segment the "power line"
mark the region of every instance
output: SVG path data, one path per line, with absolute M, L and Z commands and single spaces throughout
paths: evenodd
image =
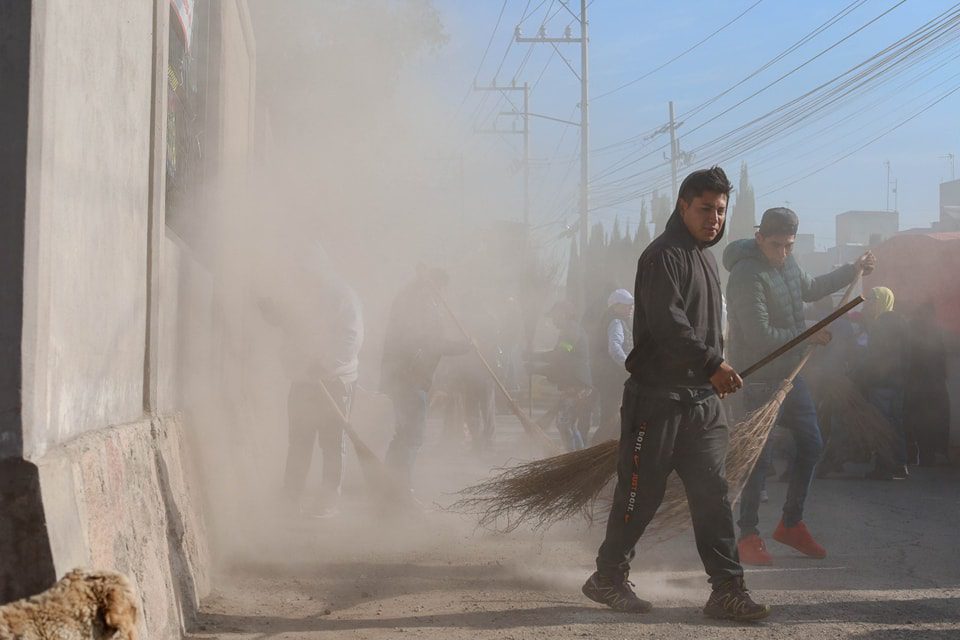
M 907 1 L 901 0 L 899 2 L 876 17 L 802 63 L 750 95 L 712 117 L 703 123 L 686 132 L 687 136 L 699 130 L 723 116 L 777 84 L 800 69 L 806 66 L 874 23 Z M 739 131 L 771 115 L 788 105 L 784 105 L 777 109 L 767 113 L 727 133 L 713 141 L 714 144 L 721 139 L 735 134 Z M 635 163 L 661 150 L 666 149 L 668 144 L 655 149 L 649 153 L 642 156 L 635 161 Z M 843 75 L 831 79 L 828 83 L 835 80 Z M 628 176 L 622 180 L 629 179 L 633 176 Z
M 753 4 L 735 17 L 693 45 L 657 67 L 632 80 L 606 92 L 601 93 L 593 98 L 594 101 L 602 99 L 635 84 L 661 70 L 693 51 L 711 39 L 736 22 L 754 8 L 760 4 L 764 0 L 757 0 Z
M 864 4 L 868 0 L 854 0 L 840 11 L 779 54 L 756 69 L 736 83 L 718 94 L 705 100 L 685 113 L 681 113 L 679 117 L 681 121 L 691 118 L 718 100 L 783 59 L 821 34 Z M 655 135 L 658 132 L 662 133 L 666 130 L 664 126 L 660 126 L 645 131 L 618 142 L 612 143 L 596 149 L 592 153 L 600 153 L 613 150 L 622 146 L 627 146 Z M 634 149 L 631 154 L 637 153 Z
M 717 100 L 725 96 L 746 82 L 755 77 L 804 45 L 808 43 L 864 4 L 868 0 L 854 0 L 830 18 L 789 47 L 767 62 L 756 69 L 736 83 L 718 94 L 702 102 L 679 116 L 682 118 L 689 118 L 694 116 Z
M 489 38 L 480 61 L 473 76 L 471 87 L 468 88 L 462 100 L 455 113 L 454 118 L 459 114 L 472 92 L 472 86 L 476 84 L 477 79 L 488 54 L 493 41 L 498 30 L 506 8 L 508 0 L 504 0 L 498 15 L 497 20 Z
M 761 198 L 793 185 L 814 175 L 836 164 L 860 151 L 870 145 L 900 128 L 924 113 L 955 93 L 960 92 L 960 85 L 958 85 L 910 116 L 847 153 L 826 164 L 819 167 L 785 184 L 779 186 L 760 195 Z
M 493 76 L 492 83 L 496 83 L 513 45 L 515 41 L 513 36 L 511 36 L 497 69 Z M 528 10 L 533 0 L 527 0 L 527 2 L 521 16 L 521 23 L 528 18 L 547 2 L 543 0 L 532 11 Z M 505 100 L 510 103 L 514 110 L 518 110 L 517 106 L 511 102 L 506 94 L 501 92 L 493 109 L 494 113 Z M 529 49 L 528 55 L 523 61 L 520 68 L 512 75 L 514 82 L 529 58 Z M 546 9 L 544 21 L 541 23 L 541 27 L 545 23 L 549 16 L 549 12 L 556 0 L 551 0 L 550 6 Z M 485 93 L 483 100 L 488 99 Z
M 745 98 L 687 132 L 688 136 L 692 133 L 700 129 L 733 110 L 770 88 L 774 86 L 797 71 L 805 67 L 884 17 L 903 4 L 908 0 L 899 0 L 896 4 L 886 10 L 863 25 L 807 60 Z
M 480 72 L 488 54 L 494 38 L 502 20 L 507 4 L 508 0 L 504 0 L 498 15 L 496 23 L 485 48 L 483 54 L 473 77 L 473 83 L 476 83 Z
M 525 21 L 529 17 L 536 13 L 545 3 L 546 5 L 547 0 L 542 0 L 532 11 L 527 12 L 526 8 L 516 26 L 521 26 Z M 528 9 L 530 2 L 528 2 L 527 7 Z M 552 7 L 553 2 L 551 2 Z
M 722 156 L 710 156 L 715 163 L 723 163 L 748 150 L 753 151 L 770 143 L 786 126 L 798 132 L 797 127 L 813 119 L 827 107 L 856 92 L 865 96 L 864 89 L 870 83 L 881 79 L 870 91 L 882 86 L 928 58 L 936 61 L 932 68 L 900 85 L 899 91 L 912 85 L 951 63 L 960 56 L 955 45 L 947 49 L 946 44 L 956 43 L 958 39 L 956 32 L 960 17 L 955 9 L 945 12 L 835 79 L 848 75 L 852 71 L 861 70 L 822 96 L 815 96 L 815 101 L 799 102 L 798 98 L 784 106 L 793 105 L 792 116 L 775 123 L 776 128 L 751 132 L 724 146 Z M 656 189 L 664 185 L 664 177 L 662 173 L 644 188 L 634 187 L 627 189 L 610 185 L 596 190 L 606 198 L 601 206 L 611 206 L 634 199 L 651 191 L 650 184 Z M 955 88 L 901 122 L 827 165 L 831 166 L 907 123 L 955 92 Z M 942 50 L 951 53 L 945 60 L 937 60 L 932 56 Z M 863 108 L 826 128 L 834 127 L 853 116 L 864 113 Z M 819 173 L 822 167 L 805 174 L 790 184 Z M 880 100 L 867 107 L 872 108 L 888 101 Z M 807 97 L 817 91 L 813 90 L 800 98 Z M 770 113 L 781 111 L 783 106 Z M 788 183 L 777 188 L 787 188 Z M 648 172 L 659 168 L 653 166 Z M 805 139 L 816 139 L 813 135 Z
M 893 44 L 860 63 L 798 97 L 719 136 L 692 151 L 701 156 L 712 146 L 716 146 L 745 131 L 745 137 L 740 139 L 739 146 L 755 145 L 757 140 L 749 136 L 766 135 L 783 130 L 784 123 L 791 124 L 790 118 L 806 119 L 814 114 L 813 108 L 822 109 L 869 82 L 883 77 L 884 65 L 890 63 L 899 64 L 912 52 L 927 45 L 933 36 L 926 32 L 941 31 L 936 37 L 941 37 L 944 31 L 954 26 L 955 16 L 948 10 Z M 664 165 L 658 165 L 610 182 L 611 185 L 628 182 Z M 902 1 L 828 48 L 833 48 L 904 2 Z M 731 108 L 687 132 L 687 136 L 731 110 Z M 661 146 L 631 162 L 633 165 L 667 146 Z M 791 109 L 771 123 L 762 124 L 787 109 Z M 866 81 L 861 81 L 865 66 L 870 76 Z M 762 125 L 755 133 L 748 130 L 754 125 Z M 730 143 L 725 143 L 725 149 L 730 149 Z M 846 92 L 836 96 L 845 87 Z M 815 56 L 820 57 L 826 49 Z M 809 60 L 800 66 L 808 64 Z M 764 88 L 769 88 L 773 83 Z
M 777 113 L 782 113 L 774 121 L 741 139 L 739 146 L 753 146 L 763 139 L 768 139 L 771 133 L 775 134 L 787 126 L 792 126 L 807 120 L 843 99 L 864 89 L 868 84 L 876 82 L 878 87 L 888 83 L 900 73 L 924 60 L 935 47 L 941 47 L 957 39 L 956 27 L 960 24 L 960 13 L 955 10 L 953 15 L 937 24 L 935 19 L 894 44 L 838 76 L 761 117 L 739 128 L 743 129 Z M 699 147 L 694 151 L 704 151 L 708 145 L 714 145 L 730 137 L 729 133 Z M 816 92 L 835 84 L 821 95 Z M 938 42 L 942 38 L 948 38 L 946 43 Z M 838 83 L 845 75 L 850 77 Z
M 909 88 L 945 67 L 956 63 L 960 58 L 960 52 L 954 52 L 932 68 L 917 76 L 899 84 L 890 91 L 865 106 L 854 109 L 847 115 L 807 135 L 808 140 L 828 140 L 827 144 L 818 146 L 800 155 L 791 154 L 788 162 L 770 166 L 764 164 L 774 159 L 784 157 L 784 151 L 779 149 L 758 159 L 756 162 L 762 167 L 755 175 L 785 167 L 789 164 L 823 152 L 835 145 L 838 141 L 860 133 L 860 131 L 855 129 L 849 131 L 838 138 L 831 133 L 856 118 L 860 118 L 882 106 L 888 105 L 899 97 L 910 96 L 901 106 L 910 104 L 943 86 L 960 75 L 956 74 L 917 95 L 905 91 Z
M 550 65 L 555 58 L 556 54 L 556 51 L 551 51 L 551 53 L 542 69 L 534 83 L 531 86 L 531 91 L 537 88 Z

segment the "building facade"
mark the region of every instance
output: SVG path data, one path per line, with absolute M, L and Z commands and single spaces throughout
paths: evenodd
M 196 248 L 204 243 L 204 227 L 193 217 L 206 200 L 222 197 L 208 185 L 242 180 L 248 166 L 254 121 L 255 49 L 245 0 L 199 3 L 189 0 L 104 1 L 76 3 L 17 0 L 0 4 L 0 154 L 3 187 L 0 191 L 0 350 L 0 602 L 39 592 L 75 565 L 117 569 L 132 577 L 142 597 L 146 637 L 179 637 L 207 587 L 209 558 L 199 496 L 192 490 L 187 423 L 195 418 L 186 395 L 185 357 L 195 369 L 229 368 L 228 356 L 213 349 L 196 350 L 185 337 L 221 334 L 227 304 L 217 290 L 216 265 L 205 264 Z M 209 304 L 182 305 L 186 295 Z

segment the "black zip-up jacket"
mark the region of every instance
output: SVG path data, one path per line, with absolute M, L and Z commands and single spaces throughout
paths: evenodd
M 680 216 L 679 209 L 675 209 L 663 233 L 650 244 L 639 259 L 635 287 L 634 346 L 626 361 L 626 368 L 641 386 L 666 390 L 682 388 L 711 388 L 710 377 L 723 362 L 723 342 L 721 324 L 722 301 L 718 267 L 709 247 L 719 242 L 725 230 L 725 221 L 716 239 L 704 246 L 700 245 L 686 228 Z

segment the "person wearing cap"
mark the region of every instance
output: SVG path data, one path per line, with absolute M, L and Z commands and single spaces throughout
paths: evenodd
M 727 286 L 730 358 L 737 368 L 746 367 L 806 330 L 804 303 L 815 302 L 849 285 L 860 272 L 870 274 L 877 262 L 869 250 L 855 262 L 815 278 L 803 271 L 792 254 L 799 223 L 797 215 L 788 208 L 779 207 L 765 211 L 754 238 L 734 241 L 724 250 L 723 263 L 730 274 Z M 802 520 L 807 496 L 823 447 L 815 406 L 804 376 L 797 376 L 781 408 L 777 424 L 791 432 L 795 443 L 795 451 L 789 474 L 789 484 L 782 517 L 773 534 L 775 540 L 813 558 L 825 558 L 827 552 L 812 536 Z M 741 562 L 752 565 L 770 565 L 773 561 L 758 530 L 760 499 L 770 455 L 768 444 L 741 493 L 738 546 Z M 744 390 L 742 410 L 746 413 L 766 403 L 779 385 L 799 363 L 804 351 L 797 348 L 756 372 Z M 813 344 L 826 345 L 830 340 L 830 333 L 823 331 L 810 338 Z
M 557 386 L 561 396 L 557 424 L 565 449 L 569 451 L 583 449 L 590 428 L 591 406 L 589 400 L 592 389 L 592 380 L 587 337 L 579 321 L 575 306 L 570 301 L 559 301 L 546 313 L 559 332 L 556 344 L 552 350 L 527 354 L 526 358 L 531 365 L 531 373 L 542 375 Z
M 724 360 L 721 321 L 721 289 L 717 264 L 709 248 L 721 240 L 725 227 L 726 209 L 732 185 L 722 169 L 716 167 L 691 173 L 681 184 L 675 208 L 665 228 L 640 256 L 635 283 L 633 330 L 634 346 L 624 364 L 630 375 L 623 392 L 617 480 L 605 536 L 596 560 L 597 569 L 581 588 L 584 595 L 615 610 L 636 613 L 648 612 L 652 605 L 635 594 L 628 576 L 636 545 L 661 504 L 669 475 L 675 470 L 683 482 L 692 518 L 696 546 L 713 589 L 703 614 L 722 619 L 757 620 L 769 615 L 769 607 L 754 602 L 745 586 L 742 567 L 738 559 L 734 526 L 725 473 L 728 438 L 727 423 L 720 397 L 737 391 L 743 385 L 739 374 Z
M 599 411 L 599 424 L 591 440 L 592 444 L 616 438 L 619 434 L 619 412 L 623 389 L 627 376 L 625 366 L 626 358 L 633 345 L 631 322 L 633 314 L 634 297 L 627 289 L 617 289 L 610 294 L 607 301 L 607 308 L 593 332 L 593 340 L 591 347 L 593 385 Z

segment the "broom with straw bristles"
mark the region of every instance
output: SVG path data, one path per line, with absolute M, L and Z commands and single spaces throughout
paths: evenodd
M 369 485 L 378 501 L 385 505 L 423 508 L 421 504 L 416 500 L 406 484 L 397 481 L 396 474 L 391 474 L 385 464 L 361 438 L 322 380 L 318 382 L 328 403 L 334 409 L 344 431 L 350 440 L 356 452 L 365 481 Z
M 868 454 L 875 453 L 881 465 L 893 466 L 893 450 L 896 437 L 894 428 L 889 421 L 874 405 L 870 403 L 847 375 L 832 375 L 813 388 L 813 393 L 819 408 L 830 412 L 834 417 L 835 422 L 842 424 L 843 434 L 836 433 L 836 427 L 831 431 L 826 448 L 825 459 L 830 459 L 830 452 L 833 446 L 832 441 L 839 436 L 844 439 L 844 446 L 852 447 Z M 829 473 L 830 469 L 826 467 L 821 470 L 822 474 Z
M 577 514 L 593 520 L 597 500 L 604 488 L 616 474 L 619 443 L 614 439 L 585 449 L 508 468 L 489 480 L 462 490 L 460 498 L 450 509 L 479 516 L 480 526 L 496 526 L 509 532 L 525 523 L 544 528 Z M 727 460 L 727 479 L 734 495 L 738 496 L 757 461 L 794 379 L 809 357 L 808 353 L 766 404 L 750 414 L 734 428 Z M 650 530 L 662 537 L 668 537 L 683 528 L 689 519 L 684 490 L 678 479 L 672 475 L 659 510 Z M 800 344 L 864 301 L 862 296 L 843 304 L 851 296 L 857 279 L 848 288 L 839 307 L 827 317 L 740 373 L 743 379 Z
M 451 308 L 438 288 L 434 287 L 433 292 L 466 340 L 470 343 L 475 353 L 503 396 L 512 413 L 517 417 L 526 433 L 548 454 L 555 454 L 560 450 L 540 425 L 529 417 L 512 397 L 506 388 L 484 356 L 479 346 Z

